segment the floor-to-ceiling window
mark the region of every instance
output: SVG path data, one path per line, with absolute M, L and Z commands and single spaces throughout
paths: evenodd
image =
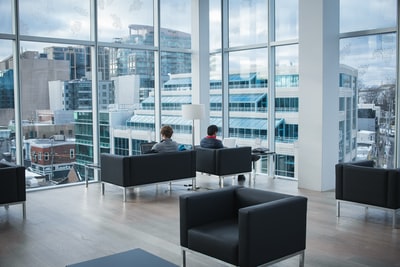
M 274 69 L 273 73 L 274 77 L 274 114 L 276 122 L 275 127 L 276 175 L 279 177 L 298 178 L 295 169 L 297 158 L 297 153 L 295 144 L 298 139 L 298 128 L 301 127 L 298 120 L 299 94 L 299 86 L 298 33 L 298 9 L 299 5 L 298 0 L 287 0 L 283 1 L 274 1 L 273 7 L 274 15 L 274 23 L 273 32 L 271 35 L 271 50 L 273 54 L 272 61 L 274 65 Z
M 353 117 L 357 120 L 345 120 L 341 126 L 344 136 L 356 133 L 355 149 L 356 153 L 340 158 L 340 160 L 345 161 L 364 159 L 373 159 L 381 167 L 395 167 L 395 140 L 397 123 L 396 116 L 398 90 L 396 86 L 398 71 L 396 67 L 397 61 L 397 1 L 393 0 L 381 1 L 341 0 L 340 5 L 340 63 L 347 67 L 353 68 L 356 74 L 354 79 L 343 74 L 340 78 L 340 87 L 355 83 L 355 104 L 351 103 L 350 97 L 344 97 L 344 105 L 353 106 L 352 110 L 356 113 Z M 341 150 L 349 152 L 349 140 Z M 351 113 L 349 112 L 347 117 L 351 117 Z
M 98 152 L 129 154 L 139 153 L 140 142 L 159 140 L 159 126 L 170 123 L 175 129 L 174 138 L 180 143 L 190 143 L 191 122 L 181 119 L 180 105 L 192 102 L 192 4 L 197 1 L 96 1 L 44 1 L 12 0 L 0 2 L 0 150 L 2 159 L 24 163 L 31 172 L 27 183 L 29 187 L 56 185 L 82 181 L 86 164 L 97 162 Z M 223 137 L 236 137 L 239 145 L 263 146 L 276 152 L 275 175 L 296 179 L 297 150 L 299 106 L 298 87 L 299 78 L 298 49 L 298 0 L 273 1 L 269 0 L 224 0 L 210 2 L 210 104 L 210 122 L 219 125 Z M 339 95 L 339 161 L 372 158 L 381 166 L 395 166 L 396 110 L 398 106 L 396 57 L 397 45 L 397 0 L 367 1 L 346 0 L 341 2 Z M 258 165 L 261 172 L 267 172 L 270 166 L 267 161 Z M 24 140 L 17 140 L 19 126 Z
M 135 1 L 131 3 L 124 1 L 40 1 L 34 2 L 21 0 L 17 1 L 1 1 L 0 20 L 0 89 L 2 97 L 1 110 L 1 139 L 2 159 L 25 165 L 29 171 L 26 187 L 46 187 L 83 181 L 87 175 L 90 180 L 98 178 L 92 164 L 98 162 L 99 153 L 108 152 L 126 155 L 140 153 L 140 143 L 159 139 L 158 127 L 163 124 L 171 124 L 177 132 L 186 132 L 189 137 L 191 123 L 180 119 L 181 104 L 191 102 L 191 1 Z M 23 140 L 23 158 L 18 159 L 14 152 L 22 150 L 17 144 L 18 136 L 14 136 L 20 122 Z M 14 95 L 19 97 L 20 104 L 14 105 Z M 15 124 L 15 116 L 20 113 L 22 118 Z M 18 61 L 14 58 L 13 51 L 18 50 Z M 17 14 L 18 20 L 13 21 L 13 14 Z
M 275 175 L 296 178 L 294 166 L 296 153 L 294 143 L 298 137 L 298 45 L 298 0 L 274 1 L 248 1 L 232 0 L 230 1 L 213 1 L 210 5 L 210 72 L 211 79 L 210 86 L 210 97 L 211 122 L 222 128 L 223 137 L 231 137 L 236 138 L 239 145 L 249 145 L 255 148 L 260 146 L 276 152 Z M 268 169 L 273 169 L 265 156 L 257 164 L 257 172 L 268 173 Z

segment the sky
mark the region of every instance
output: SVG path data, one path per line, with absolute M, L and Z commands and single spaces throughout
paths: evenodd
M 85 40 L 90 40 L 90 0 L 85 0 L 20 0 L 20 31 L 22 35 L 41 36 L 59 38 Z M 365 83 L 381 83 L 395 75 L 395 40 L 392 35 L 381 39 L 363 38 L 350 39 L 341 41 L 341 62 L 358 69 L 360 77 L 368 77 L 369 81 L 365 80 Z M 112 42 L 114 37 L 126 37 L 129 33 L 128 24 L 140 24 L 151 25 L 153 20 L 152 12 L 153 8 L 153 1 L 145 0 L 99 0 L 98 4 L 99 30 L 99 41 Z M 377 28 L 394 27 L 396 22 L 396 0 L 340 0 L 340 26 L 341 32 L 354 31 Z M 237 45 L 245 45 L 254 42 L 262 43 L 266 41 L 265 35 L 267 30 L 266 19 L 266 0 L 241 0 L 239 1 L 230 1 L 230 43 Z M 190 20 L 191 0 L 161 0 L 161 23 L 163 27 L 190 33 L 191 29 Z M 278 37 L 282 39 L 287 38 L 292 39 L 298 34 L 297 17 L 298 0 L 281 0 L 276 3 L 277 17 Z M 0 39 L 2 33 L 11 34 L 11 1 L 0 1 Z M 0 40 L 0 60 L 11 55 L 11 41 Z M 30 43 L 24 42 L 20 44 L 22 50 L 36 50 L 42 53 L 42 48 L 51 44 Z M 211 13 L 211 33 L 216 33 L 214 25 L 219 23 L 216 15 L 218 11 Z M 210 38 L 219 43 L 219 37 L 215 35 Z M 260 18 L 265 21 L 256 21 L 251 18 Z M 215 0 L 209 7 L 215 8 Z M 297 56 L 287 55 L 288 59 Z

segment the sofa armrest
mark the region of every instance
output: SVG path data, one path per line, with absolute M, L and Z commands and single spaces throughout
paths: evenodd
M 219 175 L 227 175 L 241 173 L 251 172 L 252 168 L 251 151 L 251 147 L 237 147 L 235 148 L 224 148 L 216 150 L 216 173 Z
M 343 199 L 343 170 L 344 166 L 348 166 L 369 167 L 374 167 L 374 163 L 375 164 L 373 160 L 360 160 L 358 161 L 342 163 L 339 163 L 335 165 L 335 175 L 336 181 L 335 179 L 336 184 L 335 189 L 335 193 L 336 199 Z
M 17 165 L 12 166 L 10 165 L 3 165 L 0 169 L 0 204 L 4 204 L 9 203 L 26 201 L 26 192 L 25 167 Z
M 218 149 L 214 149 L 206 148 L 196 147 L 195 152 L 196 150 L 196 170 L 200 172 L 211 174 L 216 174 L 216 150 Z
M 103 153 L 101 156 L 101 181 L 106 182 L 120 186 L 126 186 L 129 180 L 130 172 L 129 157 L 111 154 Z
M 212 222 L 226 219 L 230 219 L 237 216 L 235 206 L 234 208 L 235 189 L 239 186 L 232 186 L 226 188 L 218 189 L 204 192 L 184 194 L 179 197 L 180 221 L 180 231 L 181 245 L 187 248 L 187 230 L 195 226 L 207 224 Z
M 388 186 L 388 198 L 387 207 L 393 209 L 399 209 L 400 207 L 400 170 L 398 169 L 394 169 L 389 171 Z
M 339 163 L 335 165 L 335 198 L 338 199 L 343 199 L 343 163 Z
M 242 266 L 257 266 L 263 263 L 278 259 L 305 249 L 306 245 L 307 200 L 307 198 L 300 196 L 293 196 L 265 203 L 247 207 L 239 210 L 239 255 L 241 255 L 239 265 Z

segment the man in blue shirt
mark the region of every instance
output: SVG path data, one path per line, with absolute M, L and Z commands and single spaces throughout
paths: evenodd
M 200 146 L 204 148 L 215 148 L 213 149 L 223 148 L 223 146 L 222 141 L 216 138 L 217 133 L 218 131 L 218 127 L 215 125 L 210 125 L 207 129 L 207 136 L 202 139 L 200 143 Z
M 218 127 L 215 125 L 210 125 L 207 129 L 207 136 L 202 139 L 200 143 L 200 146 L 204 148 L 210 148 L 217 149 L 222 148 L 224 147 L 222 141 L 216 138 L 217 133 L 218 131 Z M 238 181 L 243 181 L 245 180 L 245 176 L 243 175 L 238 175 Z

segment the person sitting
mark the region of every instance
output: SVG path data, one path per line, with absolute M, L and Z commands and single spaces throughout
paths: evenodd
M 213 148 L 215 149 L 222 148 L 224 147 L 222 141 L 218 139 L 217 138 L 218 127 L 215 125 L 210 125 L 207 129 L 207 136 L 202 139 L 200 143 L 200 147 L 207 148 Z
M 200 147 L 207 148 L 217 149 L 222 148 L 224 147 L 222 141 L 218 139 L 217 138 L 218 127 L 215 125 L 210 125 L 207 129 L 207 136 L 202 139 L 200 143 Z M 238 175 L 238 181 L 243 181 L 245 180 L 245 176 L 243 175 Z
M 172 126 L 166 125 L 162 127 L 160 131 L 161 137 L 162 140 L 158 143 L 154 144 L 154 145 L 151 150 L 154 152 L 173 152 L 178 151 L 178 147 L 179 147 L 178 143 L 174 141 L 171 139 L 173 132 Z

